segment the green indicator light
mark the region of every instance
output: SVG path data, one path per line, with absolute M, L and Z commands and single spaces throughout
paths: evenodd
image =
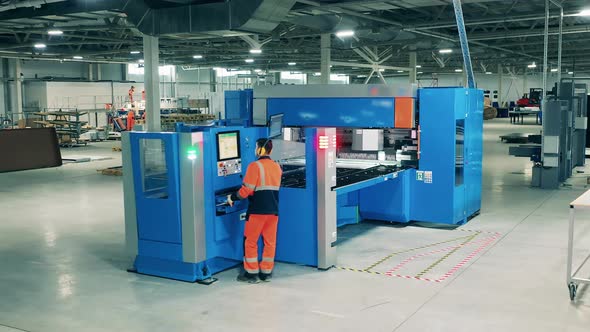
M 187 149 L 187 158 L 190 160 L 196 160 L 197 158 L 197 149 L 194 147 L 192 147 Z

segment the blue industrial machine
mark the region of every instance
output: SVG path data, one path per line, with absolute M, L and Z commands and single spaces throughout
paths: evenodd
M 482 132 L 483 126 L 483 91 L 474 89 L 458 88 L 399 89 L 383 86 L 284 86 L 262 87 L 254 89 L 254 123 L 263 125 L 272 116 L 282 114 L 284 118 L 284 138 L 304 145 L 294 154 L 288 144 L 272 158 L 279 160 L 285 170 L 280 195 L 280 224 L 278 237 L 277 260 L 328 268 L 335 264 L 336 254 L 337 226 L 369 219 L 400 222 L 417 221 L 457 225 L 463 224 L 479 212 L 481 203 Z
M 127 247 L 134 259 L 134 268 L 140 273 L 187 281 L 210 281 L 211 275 L 240 263 L 243 256 L 243 228 L 247 201 L 238 201 L 232 208 L 224 203 L 227 195 L 240 187 L 248 164 L 255 159 L 255 141 L 268 133 L 265 127 L 201 127 L 179 126 L 177 132 L 167 133 L 128 132 L 123 134 L 122 144 L 124 151 L 131 151 L 123 155 L 126 232 Z
M 412 87 L 398 88 L 382 85 L 310 85 L 306 86 L 271 86 L 226 93 L 226 127 L 200 127 L 178 126 L 175 133 L 150 133 L 132 132 L 123 134 L 123 154 L 127 245 L 134 258 L 134 267 L 140 273 L 188 281 L 210 280 L 212 274 L 238 264 L 243 256 L 243 222 L 247 201 L 241 201 L 232 208 L 224 204 L 226 195 L 239 187 L 248 164 L 254 160 L 255 140 L 261 137 L 272 137 L 274 146 L 272 157 L 283 166 L 283 177 L 279 197 L 279 225 L 276 259 L 326 269 L 336 264 L 337 227 L 370 219 L 397 222 L 417 221 L 458 225 L 465 223 L 479 211 L 481 198 L 483 92 L 475 89 L 457 88 L 416 89 Z

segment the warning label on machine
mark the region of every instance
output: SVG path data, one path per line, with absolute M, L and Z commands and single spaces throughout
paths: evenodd
M 416 174 L 416 180 L 419 181 L 430 184 L 433 182 L 433 175 L 432 171 L 417 171 Z

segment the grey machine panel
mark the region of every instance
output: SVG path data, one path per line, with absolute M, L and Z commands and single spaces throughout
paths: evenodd
M 311 85 L 290 85 L 258 86 L 254 87 L 253 94 L 254 98 L 253 107 L 253 121 L 255 125 L 266 125 L 267 117 L 266 99 L 271 98 L 334 98 L 339 97 L 343 98 L 360 97 L 417 97 L 417 84 L 411 84 L 392 85 L 374 84 L 370 84 L 366 85 L 362 84 L 340 85 L 330 84 L 313 84 Z
M 318 149 L 317 160 L 317 170 L 318 182 L 317 186 L 318 194 L 317 210 L 318 246 L 318 269 L 327 269 L 335 265 L 337 256 L 335 243 L 337 239 L 336 200 L 336 193 L 331 189 L 336 186 L 336 128 L 318 128 L 317 135 L 327 137 L 327 149 Z
M 125 221 L 125 232 L 126 250 L 128 254 L 133 260 L 137 256 L 138 250 L 138 235 L 136 209 L 136 204 L 134 182 L 133 174 L 134 170 L 132 163 L 130 138 L 129 136 L 129 132 L 123 132 L 121 139 L 122 154 L 123 176 L 124 209 Z
M 206 246 L 204 194 L 203 190 L 204 186 L 203 133 L 199 132 L 193 133 L 181 133 L 179 139 L 180 151 L 188 151 L 191 147 L 196 149 L 202 153 L 193 154 L 191 158 L 181 156 L 180 161 L 180 182 L 181 204 L 182 242 L 183 261 L 189 263 L 197 263 L 206 259 Z

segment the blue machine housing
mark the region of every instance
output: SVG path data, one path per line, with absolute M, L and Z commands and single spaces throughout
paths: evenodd
M 336 189 L 338 196 L 338 226 L 354 223 L 367 219 L 401 222 L 416 221 L 447 224 L 462 224 L 479 212 L 481 204 L 481 184 L 483 117 L 483 90 L 452 87 L 418 89 L 419 144 L 420 156 L 418 168 L 403 171 L 390 181 L 377 181 L 370 186 L 365 183 L 343 189 Z M 360 128 L 395 128 L 395 97 L 352 97 L 300 98 L 268 97 L 266 103 L 267 117 L 277 114 L 284 114 L 284 126 Z
M 137 271 L 141 273 L 191 282 L 208 279 L 213 274 L 239 264 L 243 257 L 243 235 L 244 221 L 240 220 L 247 208 L 247 201 L 239 201 L 232 207 L 221 205 L 227 194 L 239 189 L 248 164 L 255 160 L 255 141 L 266 134 L 267 128 L 221 127 L 179 127 L 182 132 L 170 133 L 153 133 L 133 132 L 129 133 L 133 170 L 142 170 L 133 172 L 134 194 L 136 208 L 137 240 L 137 254 L 134 265 Z M 239 131 L 241 159 L 244 166 L 241 173 L 222 176 L 217 175 L 217 155 L 216 134 L 230 131 Z M 188 175 L 196 178 L 194 183 L 199 184 L 202 195 L 195 203 L 196 214 L 202 213 L 202 218 L 196 221 L 200 226 L 192 227 L 186 226 L 194 221 L 186 219 L 184 199 L 192 193 L 185 182 L 187 178 L 183 177 L 181 163 L 202 163 L 202 173 Z M 163 145 L 165 169 L 157 174 L 144 174 L 145 140 L 151 140 Z M 202 141 L 190 146 L 182 146 L 182 135 L 190 135 L 195 132 L 202 132 Z M 186 256 L 187 246 L 195 245 L 187 250 L 196 251 L 201 260 L 191 262 Z M 183 234 L 183 230 L 192 229 L 200 230 L 191 234 Z M 158 188 L 150 192 L 143 188 Z
M 417 221 L 450 224 L 464 224 L 481 209 L 483 110 L 483 90 L 460 88 L 428 88 L 419 90 L 420 120 L 420 152 L 419 169 L 411 182 L 411 219 Z
M 228 125 L 241 125 L 247 127 L 251 127 L 253 124 L 253 89 L 245 89 L 243 90 L 239 90 L 233 91 L 227 90 L 224 92 L 225 104 L 225 120 Z

